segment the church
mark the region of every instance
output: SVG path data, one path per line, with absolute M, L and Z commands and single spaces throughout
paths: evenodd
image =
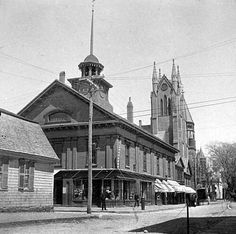
M 127 106 L 128 118 L 124 119 L 113 112 L 113 108 L 109 100 L 109 90 L 112 86 L 101 73 L 104 67 L 93 53 L 93 31 L 94 11 L 92 9 L 90 53 L 78 66 L 82 76 L 68 79 L 72 87 L 65 84 L 66 77 L 65 72 L 61 72 L 58 79 L 53 82 L 19 112 L 19 115 L 39 123 L 60 160 L 54 169 L 54 205 L 83 206 L 87 204 L 88 194 L 88 147 L 89 111 L 90 97 L 93 102 L 93 113 L 92 126 L 93 130 L 92 141 L 92 171 L 93 191 L 92 204 L 100 206 L 101 202 L 100 195 L 104 189 L 110 190 L 111 196 L 109 201 L 110 205 L 133 205 L 136 193 L 148 203 L 157 204 L 178 203 L 176 193 L 191 193 L 190 188 L 185 186 L 181 186 L 175 181 L 177 168 L 181 173 L 185 170 L 186 181 L 189 180 L 187 161 L 189 153 L 182 155 L 187 149 L 188 143 L 182 140 L 187 139 L 187 135 L 181 135 L 181 139 L 176 134 L 179 128 L 189 131 L 189 134 L 193 134 L 193 125 L 186 113 L 180 110 L 178 105 L 186 105 L 179 87 L 178 74 L 175 75 L 176 84 L 172 83 L 164 76 L 158 81 L 156 76 L 155 65 L 153 74 L 152 109 L 151 126 L 139 126 L 133 123 L 133 108 L 131 98 Z M 176 182 L 177 187 L 170 186 L 171 182 Z M 161 112 L 157 110 L 162 102 Z M 187 123 L 190 127 L 182 126 Z M 187 181 L 184 185 L 191 185 Z
M 175 61 L 173 60 L 171 76 L 171 81 L 163 74 L 162 76 L 160 68 L 158 74 L 157 74 L 155 62 L 154 64 L 152 80 L 151 103 L 151 124 L 143 127 L 162 140 L 179 150 L 175 157 L 176 171 L 176 180 L 181 184 L 189 186 L 195 186 L 192 174 L 193 163 L 196 156 L 196 147 L 195 138 L 194 123 L 184 96 L 184 91 L 179 69 L 178 65 L 176 69 Z M 184 165 L 184 174 L 182 169 Z

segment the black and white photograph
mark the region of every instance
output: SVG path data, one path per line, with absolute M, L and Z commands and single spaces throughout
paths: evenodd
M 236 42 L 236 0 L 6 0 L 0 0 L 0 233 L 6 234 L 59 233 L 102 233 L 226 234 L 236 234 Z

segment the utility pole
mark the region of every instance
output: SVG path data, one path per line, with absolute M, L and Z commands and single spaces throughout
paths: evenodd
M 89 119 L 88 138 L 88 194 L 87 209 L 87 213 L 91 215 L 92 199 L 92 159 L 92 131 L 93 113 L 93 93 L 97 91 L 98 91 L 98 86 L 92 82 L 91 78 L 84 78 L 80 80 L 83 80 L 87 81 L 90 87 L 89 90 Z
M 87 212 L 89 214 L 91 214 L 92 198 L 92 130 L 93 112 L 93 104 L 92 95 L 92 91 L 90 91 L 89 104 L 89 121 L 88 138 L 88 195 Z

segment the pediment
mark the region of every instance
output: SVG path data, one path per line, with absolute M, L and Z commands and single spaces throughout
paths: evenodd
M 20 115 L 38 122 L 42 125 L 50 122 L 84 122 L 88 122 L 89 112 L 89 99 L 71 88 L 63 84 L 58 81 L 55 81 L 50 85 L 43 91 L 24 108 L 19 112 L 19 116 Z M 100 121 L 113 120 L 112 115 L 107 111 L 95 104 L 93 106 L 93 121 Z
M 163 75 L 159 82 L 157 89 L 158 91 L 162 91 L 164 92 L 168 90 L 169 89 L 171 90 L 172 89 L 172 85 L 168 78 L 164 75 Z

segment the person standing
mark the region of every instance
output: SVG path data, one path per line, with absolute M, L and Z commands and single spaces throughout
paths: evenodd
M 139 196 L 136 192 L 134 196 L 135 204 L 134 202 L 134 207 L 139 206 Z
M 104 190 L 101 195 L 101 201 L 102 211 L 103 209 L 106 210 L 106 196 L 107 198 L 106 193 Z

